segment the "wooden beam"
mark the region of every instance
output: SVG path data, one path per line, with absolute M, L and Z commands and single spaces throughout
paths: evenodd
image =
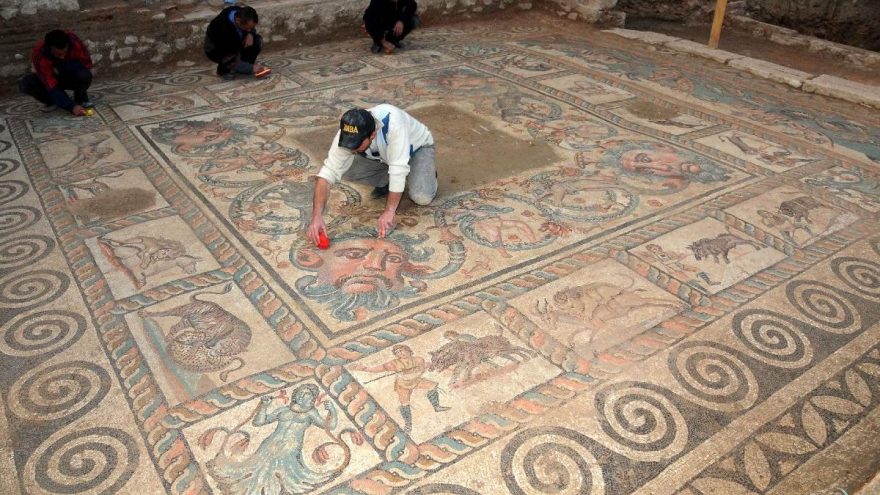
M 716 4 L 711 32 L 708 44 L 712 49 L 718 48 L 719 41 L 727 4 L 727 0 L 717 0 Z

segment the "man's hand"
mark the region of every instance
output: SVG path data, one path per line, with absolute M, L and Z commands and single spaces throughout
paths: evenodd
M 326 227 L 322 215 L 312 216 L 312 220 L 307 230 L 307 235 L 310 241 L 316 246 L 319 242 L 319 236 L 322 231 L 326 236 Z
M 86 109 L 79 105 L 73 105 L 75 106 L 71 109 L 71 113 L 76 116 L 86 116 L 87 112 Z
M 403 25 L 402 21 L 397 21 L 394 26 L 393 29 L 393 33 L 394 35 L 399 37 L 403 32 L 404 28 L 404 23 Z
M 386 209 L 383 213 L 378 219 L 378 237 L 383 238 L 393 229 L 394 223 L 395 211 Z
M 252 33 L 247 33 L 249 34 L 246 34 L 243 41 L 244 41 L 244 47 L 250 47 L 253 45 L 254 39 Z

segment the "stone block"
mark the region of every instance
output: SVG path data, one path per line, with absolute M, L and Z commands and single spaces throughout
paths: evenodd
M 762 60 L 746 57 L 729 60 L 727 64 L 732 67 L 745 71 L 758 76 L 789 85 L 796 88 L 800 88 L 805 80 L 814 77 L 812 74 L 787 67 Z
M 604 30 L 604 32 L 615 34 L 622 37 L 651 44 L 664 44 L 679 40 L 678 38 L 658 33 L 618 28 L 613 28 L 615 29 Z
M 724 64 L 731 60 L 742 57 L 743 56 L 722 50 L 710 48 L 706 45 L 687 40 L 676 40 L 666 44 L 667 47 L 686 53 L 704 58 L 711 59 Z
M 120 59 L 126 59 L 131 57 L 133 53 L 133 48 L 131 47 L 125 47 L 117 49 L 117 54 Z
M 126 35 L 124 39 L 124 43 L 127 45 L 132 45 L 138 42 L 138 37 L 133 35 Z
M 772 32 L 769 36 L 770 41 L 781 45 L 790 46 L 807 46 L 810 44 L 803 37 L 795 34 Z
M 834 97 L 880 109 L 880 87 L 871 85 L 864 84 L 833 76 L 823 74 L 817 77 L 805 81 L 802 90 L 809 92 Z

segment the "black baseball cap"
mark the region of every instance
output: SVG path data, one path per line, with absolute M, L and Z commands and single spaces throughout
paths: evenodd
M 374 132 L 376 125 L 375 120 L 371 113 L 365 109 L 355 108 L 345 112 L 342 117 L 340 123 L 340 136 L 338 146 L 352 150 L 359 148 L 363 141 Z

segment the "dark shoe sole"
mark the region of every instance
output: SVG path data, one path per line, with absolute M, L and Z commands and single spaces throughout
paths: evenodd
M 389 194 L 389 190 L 388 185 L 384 187 L 378 187 L 374 188 L 370 195 L 371 199 L 379 199 L 385 197 Z

